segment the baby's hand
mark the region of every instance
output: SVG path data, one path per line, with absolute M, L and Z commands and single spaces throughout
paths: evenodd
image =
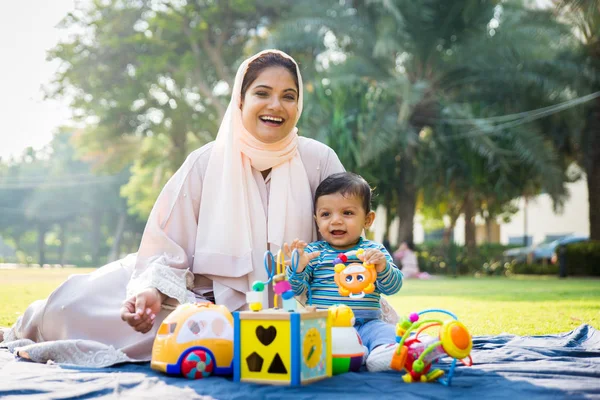
M 387 264 L 387 260 L 384 254 L 378 249 L 368 249 L 362 254 L 357 256 L 359 259 L 367 264 L 373 264 L 377 272 L 380 273 L 384 271 Z
M 291 260 L 293 250 L 297 250 L 299 257 L 298 265 L 296 271 L 296 272 L 300 273 L 307 267 L 308 263 L 320 255 L 320 251 L 316 251 L 311 253 L 307 253 L 304 251 L 307 245 L 307 243 L 298 239 L 296 239 L 289 245 L 285 242 L 283 248 L 286 257 L 290 259 L 290 260 L 286 261 L 286 265 L 291 265 Z

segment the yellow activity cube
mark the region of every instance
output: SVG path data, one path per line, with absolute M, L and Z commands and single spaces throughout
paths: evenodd
M 234 319 L 234 381 L 297 386 L 332 376 L 331 335 L 331 322 L 328 310 L 319 311 L 311 309 L 292 312 L 271 309 L 257 312 L 245 311 L 233 313 Z

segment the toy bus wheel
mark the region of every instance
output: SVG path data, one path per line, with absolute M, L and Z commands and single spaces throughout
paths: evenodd
M 189 379 L 201 379 L 210 376 L 214 367 L 214 361 L 210 354 L 203 350 L 193 350 L 184 357 L 181 366 L 181 371 L 182 375 Z

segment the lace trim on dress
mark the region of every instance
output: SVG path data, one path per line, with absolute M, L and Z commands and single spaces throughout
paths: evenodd
M 170 267 L 168 262 L 169 258 L 166 254 L 151 260 L 144 272 L 137 276 L 132 278 L 127 287 L 127 297 L 133 296 L 140 291 L 146 288 L 152 287 L 157 289 L 162 293 L 176 300 L 181 304 L 190 303 L 190 296 L 188 290 L 193 287 L 194 275 L 188 270 L 183 270 Z M 168 306 L 164 308 L 172 308 Z
M 18 323 L 20 319 L 19 319 L 12 328 L 4 329 L 3 330 L 3 341 L 0 341 L 0 343 L 4 343 L 11 342 L 15 341 L 19 339 L 16 334 L 17 330 L 18 332 L 17 325 Z
M 68 364 L 88 367 L 101 368 L 125 362 L 132 362 L 139 361 L 129 358 L 126 354 L 112 346 L 107 346 L 97 342 L 85 340 L 62 340 L 56 341 L 30 344 L 20 347 L 15 347 L 13 350 L 17 356 L 37 362 L 44 363 L 52 362 L 62 364 Z

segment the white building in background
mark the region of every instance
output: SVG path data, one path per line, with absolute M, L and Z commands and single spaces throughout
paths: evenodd
M 506 223 L 498 220 L 498 226 L 493 231 L 493 240 L 502 244 L 521 244 L 525 235 L 525 225 L 530 242 L 534 244 L 544 241 L 547 237 L 560 236 L 571 233 L 589 236 L 589 206 L 587 184 L 585 178 L 566 185 L 570 195 L 561 213 L 554 213 L 551 198 L 545 194 L 529 199 L 526 205 L 524 199 L 517 199 L 516 203 L 519 207 L 519 211 L 513 215 L 510 222 Z M 377 216 L 373 225 L 374 240 L 381 242 L 385 231 L 385 210 L 381 207 L 376 210 Z M 422 243 L 425 238 L 425 232 L 420 222 L 422 218 L 419 214 L 415 217 L 414 236 L 415 243 Z M 464 219 L 461 215 L 454 230 L 454 239 L 457 244 L 464 244 Z M 483 242 L 485 228 L 483 219 L 476 218 L 478 244 Z M 392 222 L 390 230 L 390 240 L 393 244 L 397 243 L 398 218 Z M 525 214 L 528 222 L 525 224 Z
M 524 213 L 525 203 L 523 199 L 519 199 L 519 212 L 512 217 L 511 222 L 502 224 L 500 231 L 500 240 L 502 244 L 508 244 L 511 238 L 518 237 L 522 238 L 524 234 L 525 218 L 526 213 L 528 236 L 532 236 L 533 244 L 543 241 L 548 236 L 555 236 L 573 233 L 589 237 L 589 205 L 587 183 L 584 178 L 576 182 L 567 185 L 570 196 L 560 214 L 555 214 L 552 207 L 552 199 L 547 195 L 541 195 L 529 200 Z

